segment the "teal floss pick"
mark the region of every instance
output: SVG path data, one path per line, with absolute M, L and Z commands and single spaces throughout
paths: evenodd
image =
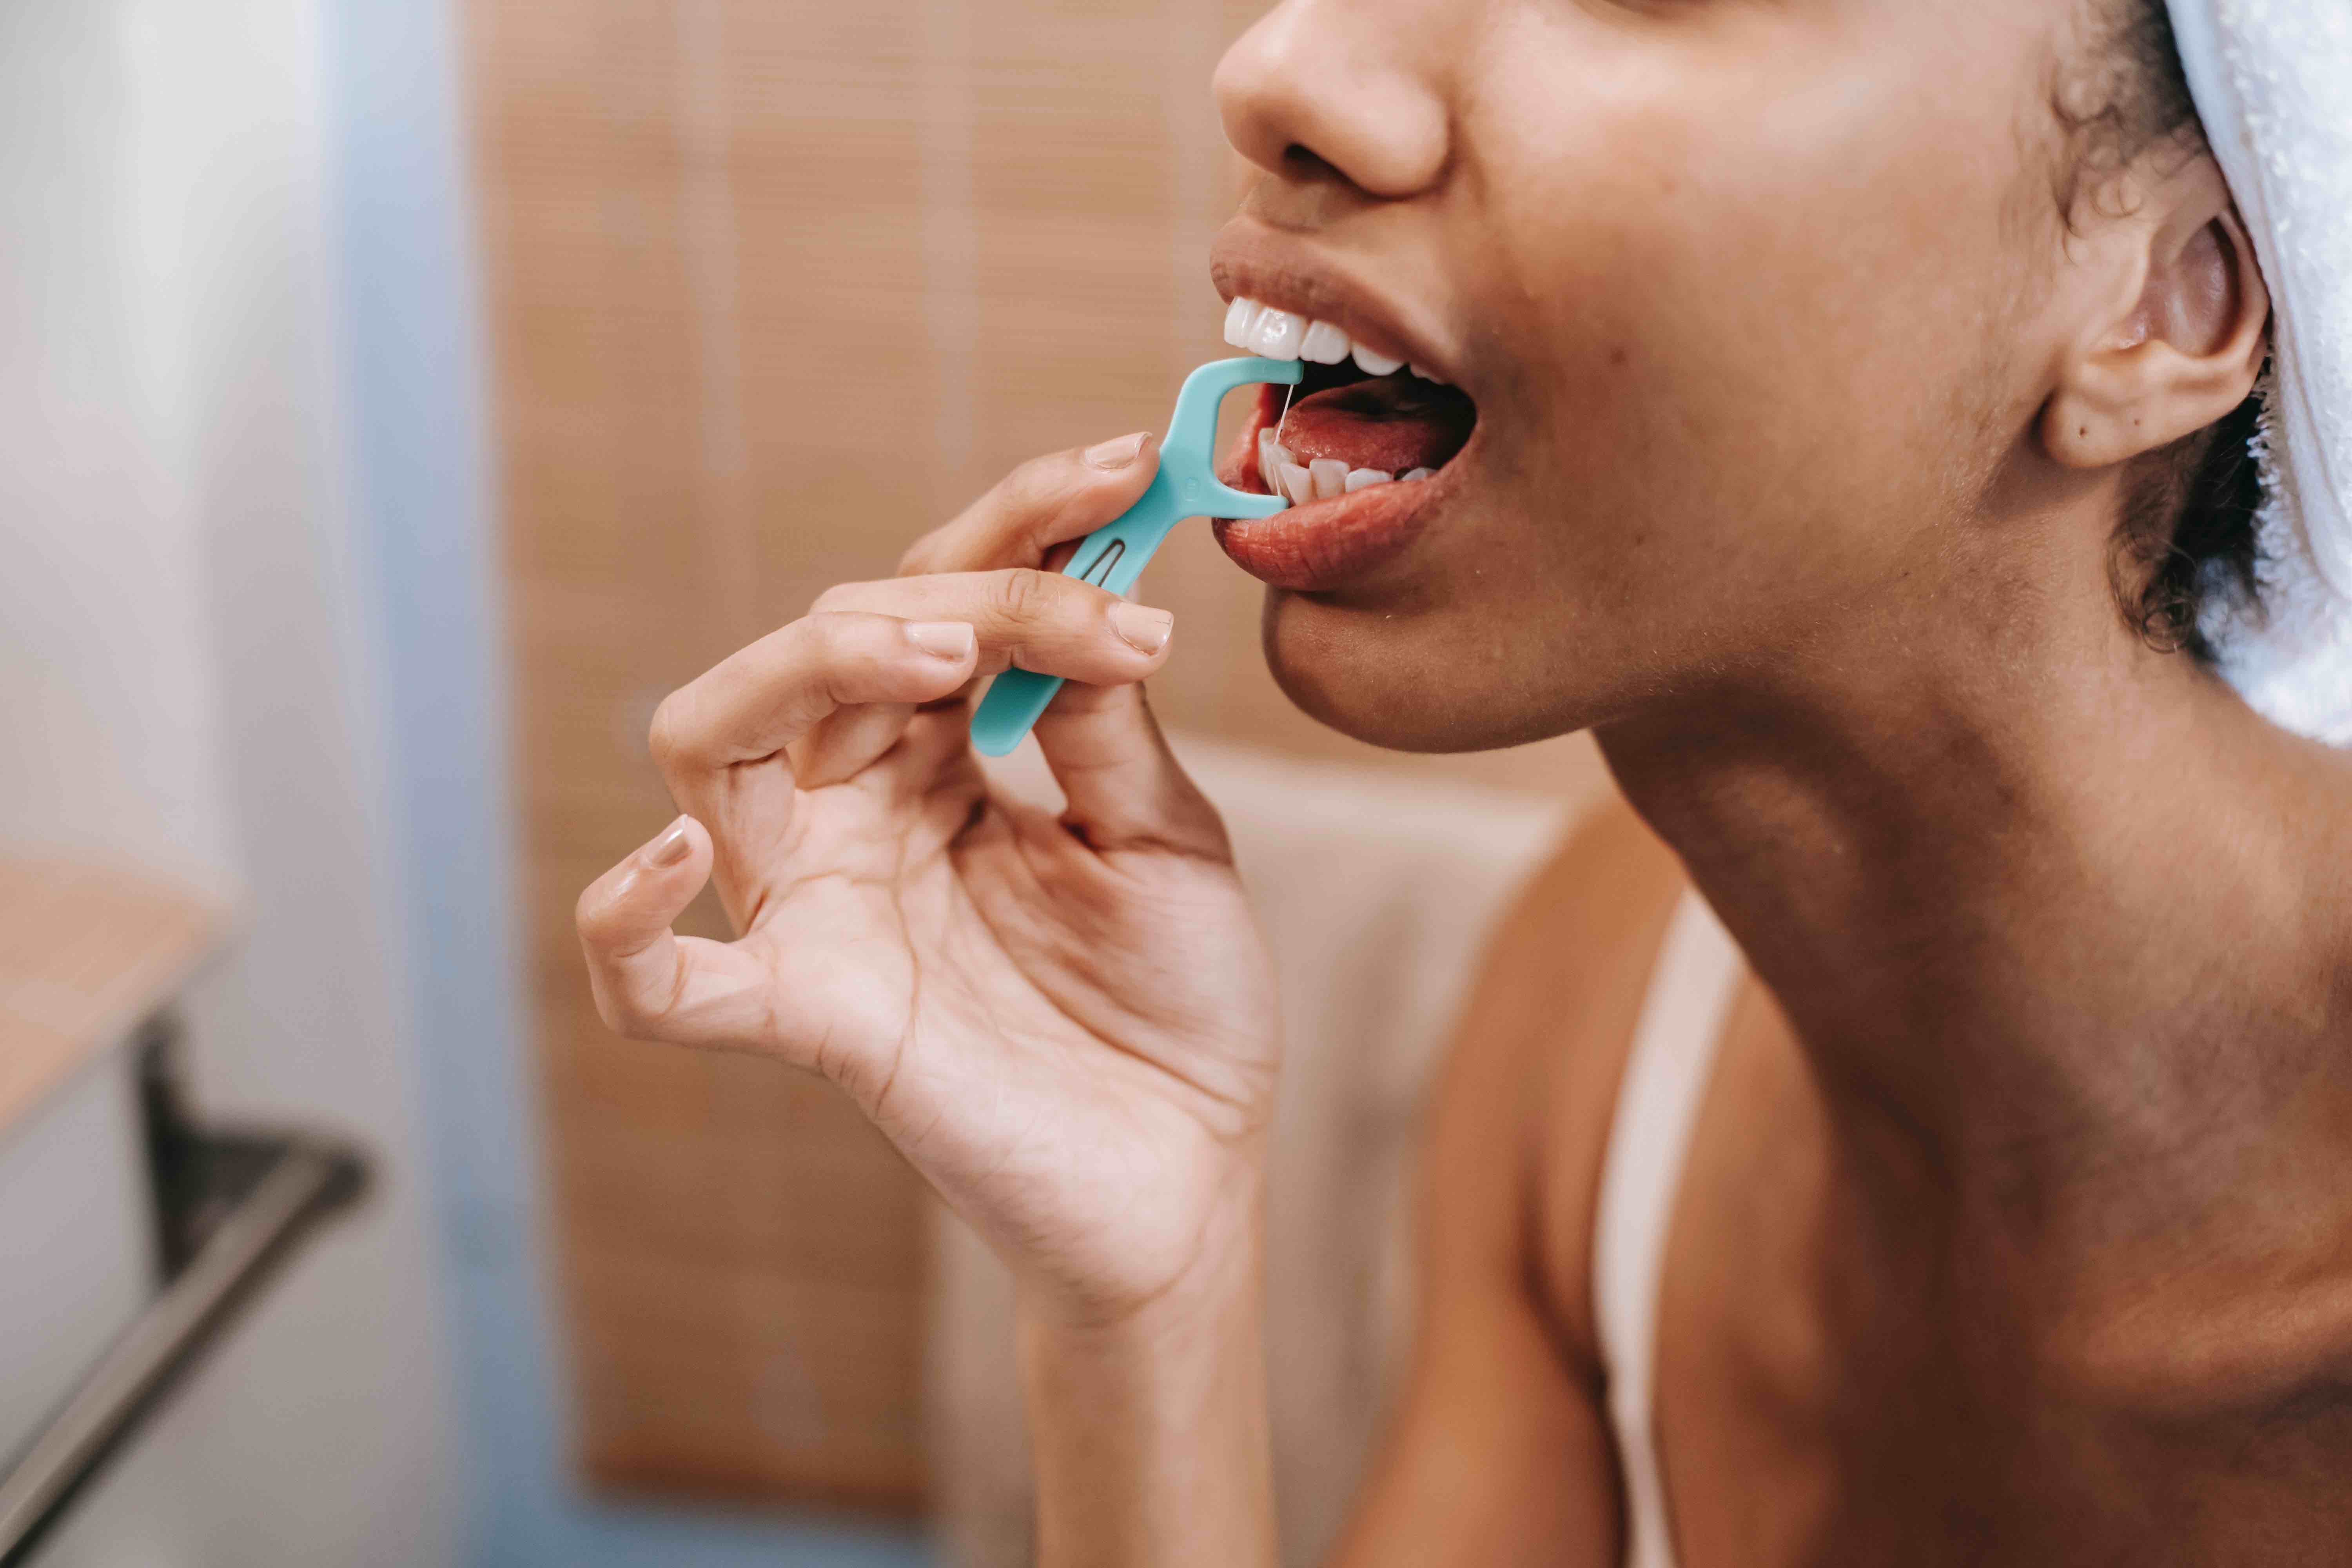
M 1220 482 L 1213 468 L 1215 425 L 1224 395 L 1246 384 L 1271 384 L 1296 389 L 1306 373 L 1303 362 L 1251 357 L 1210 362 L 1193 370 L 1182 384 L 1162 447 L 1159 468 L 1145 493 L 1123 514 L 1083 539 L 1063 573 L 1123 595 L 1130 589 L 1175 523 L 1192 516 L 1249 519 L 1268 517 L 1287 508 L 1285 497 L 1241 492 Z M 974 747 L 984 755 L 1002 756 L 1017 747 L 1063 684 L 1063 678 L 1010 668 L 996 677 L 972 714 L 970 731 Z

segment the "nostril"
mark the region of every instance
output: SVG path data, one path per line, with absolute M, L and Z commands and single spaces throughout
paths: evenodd
M 1338 168 L 1322 156 L 1302 143 L 1294 142 L 1286 146 L 1283 154 L 1284 173 L 1290 177 L 1301 181 L 1344 181 L 1345 177 Z

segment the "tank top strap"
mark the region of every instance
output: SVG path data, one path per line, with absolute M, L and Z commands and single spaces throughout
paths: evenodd
M 1607 1411 L 1620 1452 L 1628 1523 L 1627 1568 L 1673 1568 L 1675 1561 L 1654 1420 L 1656 1316 L 1668 1237 L 1692 1130 L 1710 1079 L 1723 1026 L 1745 968 L 1739 949 L 1696 889 L 1686 889 L 1673 916 L 1652 973 L 1623 1070 L 1599 1186 L 1592 1260 L 1596 1332 L 1606 1376 Z

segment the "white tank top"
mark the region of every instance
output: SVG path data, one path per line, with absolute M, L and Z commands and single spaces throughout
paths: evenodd
M 1621 1458 L 1627 1525 L 1626 1568 L 1675 1568 L 1669 1504 L 1656 1442 L 1654 1389 L 1657 1307 L 1669 1232 L 1691 1132 L 1710 1079 L 1723 1026 L 1745 968 L 1742 954 L 1702 897 L 1687 889 L 1678 905 L 1657 958 L 1623 1071 L 1598 1193 L 1592 1268 L 1597 1337 L 1606 1377 L 1607 1412 Z

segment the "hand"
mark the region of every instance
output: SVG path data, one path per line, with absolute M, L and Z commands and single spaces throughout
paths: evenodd
M 638 1038 L 763 1052 L 824 1075 L 845 1091 L 1034 1289 L 1087 1315 L 1115 1318 L 1171 1290 L 1255 1231 L 1256 1178 L 1279 1053 L 1272 978 L 1217 816 L 1171 757 L 1137 684 L 1165 660 L 1169 618 L 1044 568 L 1054 548 L 1113 519 L 1150 483 L 1158 453 L 1148 437 L 1033 461 L 910 552 L 898 579 L 835 587 L 806 616 L 736 654 L 664 701 L 653 721 L 652 752 L 685 816 L 583 892 L 577 917 L 599 1012 L 614 1029 Z M 966 742 L 970 686 L 1010 663 L 1071 679 L 1034 731 L 1068 801 L 1059 819 L 992 791 Z M 740 938 L 730 944 L 673 935 L 671 924 L 712 876 Z

